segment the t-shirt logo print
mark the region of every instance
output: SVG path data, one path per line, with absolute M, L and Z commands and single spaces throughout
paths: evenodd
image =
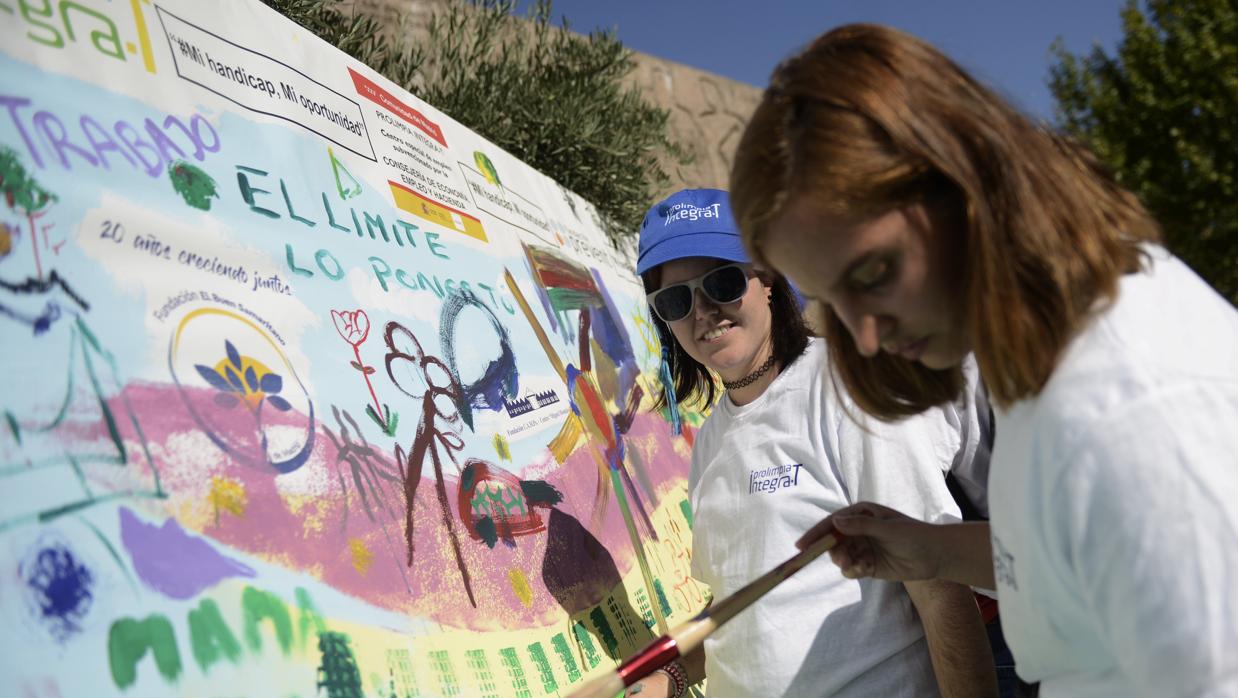
M 1018 587 L 1014 566 L 1015 558 L 1003 545 L 996 535 L 992 535 L 992 551 L 995 579 L 999 585 L 1005 585 L 1017 591 Z
M 750 472 L 748 490 L 749 494 L 765 492 L 772 493 L 784 488 L 798 486 L 798 475 L 803 464 L 792 464 L 790 465 L 774 466 Z

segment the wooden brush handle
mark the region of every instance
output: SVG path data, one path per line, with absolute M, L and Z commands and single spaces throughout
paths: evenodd
M 705 611 L 715 623 L 715 628 L 726 622 L 759 599 L 776 586 L 824 553 L 833 548 L 842 537 L 838 532 L 831 532 L 797 554 L 721 601 L 716 602 Z M 691 647 L 681 647 L 684 654 L 698 646 L 699 642 Z M 694 621 L 689 621 L 686 626 Z
M 657 639 L 625 661 L 614 671 L 597 677 L 572 692 L 568 698 L 612 698 L 621 691 L 670 662 L 695 650 L 719 627 L 759 599 L 773 588 L 837 544 L 843 535 L 835 531 L 828 534 L 797 554 L 721 601 L 716 602 L 693 618 L 671 629 L 670 633 Z
M 612 698 L 627 688 L 618 674 L 614 671 L 601 675 L 587 682 L 569 694 L 569 698 Z

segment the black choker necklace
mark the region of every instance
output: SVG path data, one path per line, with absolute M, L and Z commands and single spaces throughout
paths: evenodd
M 748 386 L 760 378 L 765 374 L 774 366 L 775 359 L 772 354 L 762 365 L 746 376 L 734 382 L 723 381 L 724 386 L 729 390 L 736 390 Z

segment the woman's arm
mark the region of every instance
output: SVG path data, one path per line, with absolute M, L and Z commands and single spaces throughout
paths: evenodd
M 653 674 L 635 683 L 625 691 L 625 698 L 635 696 L 642 698 L 670 698 L 672 687 L 671 679 L 663 672 L 656 670 Z M 686 670 L 689 686 L 696 684 L 705 679 L 705 652 L 703 643 L 695 650 L 680 659 Z
M 991 697 L 997 695 L 998 688 L 992 653 L 976 603 L 969 587 L 941 580 L 907 581 L 905 587 L 920 616 L 924 628 L 931 659 L 941 695 L 955 697 Z
M 872 577 L 894 581 L 906 581 L 940 579 L 986 589 L 995 588 L 988 522 L 931 524 L 916 520 L 887 507 L 865 502 L 840 509 L 816 525 L 797 541 L 796 546 L 802 550 L 834 529 L 848 536 L 830 551 L 831 559 L 848 578 Z

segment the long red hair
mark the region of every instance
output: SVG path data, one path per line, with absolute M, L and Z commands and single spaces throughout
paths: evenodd
M 942 208 L 964 228 L 957 239 L 965 322 L 980 369 L 994 402 L 1001 407 L 1037 394 L 1049 378 L 1065 345 L 1101 303 L 1116 296 L 1118 277 L 1141 267 L 1141 243 L 1159 240 L 1159 228 L 1133 194 L 1119 186 L 1088 151 L 1028 119 L 927 43 L 893 29 L 872 25 L 849 25 L 830 31 L 778 67 L 738 146 L 730 184 L 732 208 L 753 258 L 768 265 L 760 251 L 766 228 L 792 199 L 805 196 L 821 211 L 847 216 L 874 215 L 918 202 Z M 958 369 L 938 371 L 882 353 L 872 359 L 861 356 L 838 318 L 826 307 L 823 323 L 837 374 L 862 409 L 887 420 L 915 413 L 955 397 L 962 386 Z

